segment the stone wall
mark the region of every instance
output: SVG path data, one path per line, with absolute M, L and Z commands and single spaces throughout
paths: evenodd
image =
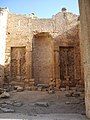
M 70 71 L 70 74 L 65 72 L 67 71 L 65 70 L 63 74 L 64 74 L 64 78 L 66 75 L 66 74 L 70 75 L 73 74 L 74 74 L 74 78 L 71 78 L 71 86 L 75 86 L 79 81 L 80 83 L 83 87 L 83 74 L 81 72 L 81 61 L 80 48 L 79 33 L 79 25 L 78 25 L 73 28 L 55 38 L 54 46 L 55 54 L 55 78 L 57 79 L 61 79 L 60 76 L 60 71 L 61 65 L 60 58 L 63 59 L 62 57 L 65 57 L 68 55 L 65 56 L 65 54 L 67 54 L 65 50 L 65 49 L 69 50 L 67 52 L 69 53 L 68 57 L 70 58 L 65 58 L 65 65 L 67 60 L 68 63 L 67 64 L 67 66 L 69 66 L 68 72 Z M 62 85 L 65 86 L 66 82 L 65 84 L 66 79 L 65 78 L 62 80 Z M 61 57 L 60 51 L 61 53 L 60 48 L 60 47 L 63 48 L 64 52 L 63 50 L 63 53 Z M 62 66 L 64 70 L 65 66 L 64 66 Z M 61 62 L 63 62 L 62 64 L 64 65 L 64 61 Z M 68 61 L 69 59 L 71 61 Z M 73 64 L 72 62 L 73 60 Z M 72 67 L 73 65 L 73 69 Z M 71 65 L 71 68 L 70 67 Z M 71 69 L 71 72 L 70 70 Z M 75 73 L 72 73 L 73 72 Z
M 86 113 L 89 118 L 90 118 L 90 13 L 89 15 L 90 11 L 90 0 L 79 0 L 80 10 L 80 14 L 81 30 L 81 37 L 80 42 L 81 40 L 80 44 L 81 42 L 81 49 L 82 63 L 84 67 L 84 72 L 85 88 L 85 97 L 86 109 Z
M 33 63 L 33 66 L 32 64 L 33 68 L 32 67 L 33 71 L 33 78 L 35 79 L 35 83 L 38 83 L 36 84 L 40 83 L 49 84 L 51 79 L 55 78 L 54 77 L 53 75 L 54 71 L 53 73 L 54 67 L 54 49 L 53 38 L 47 33 L 39 33 L 41 34 L 37 34 L 34 36 L 33 43 L 33 50 L 32 54 L 33 58 L 32 56 L 33 60 L 32 59 Z
M 6 40 L 6 33 L 7 23 L 8 9 L 6 8 L 4 9 L 0 8 L 0 85 L 4 84 L 3 83 L 4 75 L 4 66 L 5 58 L 5 54 Z
M 74 28 L 78 23 L 78 16 L 71 13 L 65 11 L 64 13 L 62 12 L 60 12 L 49 19 L 40 19 L 36 17 L 32 17 L 32 18 L 26 15 L 19 15 L 11 13 L 9 13 L 8 19 L 7 36 L 6 43 L 5 62 L 5 81 L 12 81 L 11 76 L 12 72 L 11 74 L 11 49 L 16 47 L 16 48 L 20 47 L 24 47 L 26 48 L 25 59 L 26 63 L 25 64 L 26 73 L 26 77 L 25 79 L 29 80 L 33 78 L 37 79 L 37 75 L 39 71 L 38 70 L 38 66 L 35 70 L 35 65 L 33 69 L 33 62 L 36 64 L 38 64 L 35 59 L 35 61 L 34 62 L 34 57 L 36 60 L 38 51 L 41 51 L 41 54 L 40 52 L 38 53 L 42 56 L 41 57 L 39 64 L 41 64 L 40 66 L 43 66 L 42 72 L 42 76 L 39 74 L 41 77 L 40 79 L 44 78 L 47 79 L 46 81 L 42 80 L 43 82 L 48 81 L 48 78 L 54 78 L 55 76 L 55 72 L 56 72 L 53 68 L 54 66 L 58 66 L 57 65 L 54 61 L 54 59 L 52 55 L 54 52 L 52 45 L 58 36 L 61 35 L 63 36 L 63 34 L 71 29 L 73 30 Z M 51 36 L 49 40 L 48 36 L 44 37 L 42 36 L 37 39 L 36 40 L 36 56 L 34 56 L 33 41 L 34 43 L 34 36 L 42 34 L 45 35 L 49 34 Z M 79 42 L 79 40 L 78 35 L 72 35 L 74 36 L 70 38 L 71 42 L 73 38 L 75 43 Z M 59 42 L 59 45 L 62 45 L 65 40 L 67 44 L 68 39 L 64 38 Z M 45 70 L 45 72 L 43 71 L 44 67 L 45 67 L 49 68 Z M 39 42 L 37 41 L 43 41 L 40 43 L 40 47 L 38 46 Z M 48 65 L 44 65 L 48 63 L 48 62 L 50 58 L 50 62 Z M 60 72 L 58 69 L 58 77 L 60 73 Z M 43 64 L 43 61 L 45 61 L 45 64 Z M 48 74 L 44 74 L 47 71 Z M 44 57 L 44 55 L 46 56 L 45 60 Z M 78 59 L 80 59 L 79 56 Z M 50 65 L 49 66 L 49 67 L 46 66 Z M 38 72 L 36 72 L 34 71 L 38 71 Z M 51 52 L 48 51 L 53 51 Z M 78 56 L 78 51 L 77 54 Z M 52 41 L 51 39 L 52 37 Z M 46 48 L 45 46 L 46 44 Z M 43 52 L 44 54 L 43 56 Z M 52 64 L 53 62 L 53 66 Z M 51 64 L 51 68 L 50 66 Z M 35 80 L 37 81 L 39 80 Z M 53 72 L 50 72 L 51 71 Z M 46 75 L 46 78 L 45 77 Z
M 32 36 L 33 38 L 30 28 L 29 23 L 29 19 L 26 17 L 19 15 L 9 14 L 8 21 L 7 37 L 6 46 L 6 54 L 5 58 L 6 56 L 5 61 L 6 59 L 5 64 L 5 81 L 8 81 L 8 78 L 11 82 L 11 48 L 16 47 L 26 47 L 26 52 L 25 56 L 26 64 L 25 63 L 26 67 L 26 77 L 27 75 L 26 79 L 30 79 L 31 77 L 31 65 L 32 67 L 31 63 L 32 59 L 31 61 L 32 57 L 31 58 L 32 45 Z

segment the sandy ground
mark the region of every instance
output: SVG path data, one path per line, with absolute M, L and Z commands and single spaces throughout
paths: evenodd
M 79 114 L 41 114 L 40 116 L 40 114 L 36 116 L 29 116 L 21 114 L 11 113 L 13 114 L 9 113 L 5 113 L 7 114 L 0 114 L 0 116 L 1 120 L 90 120 L 88 119 L 84 116 L 82 116 Z
M 5 115 L 10 117 L 11 114 L 15 119 L 15 116 L 20 116 L 21 114 L 21 118 L 22 118 L 26 117 L 27 119 L 34 120 L 34 119 L 37 120 L 46 119 L 44 120 L 86 120 L 85 115 L 85 110 L 84 99 L 81 97 L 67 97 L 65 96 L 65 92 L 60 92 L 62 91 L 57 92 L 54 94 L 48 94 L 47 92 L 37 91 L 29 91 L 17 92 L 13 91 L 15 92 L 10 92 L 10 95 L 11 97 L 7 99 L 0 99 L 0 105 L 2 105 L 3 103 L 6 108 L 8 107 L 15 110 L 15 112 L 13 113 L 3 113 L 2 109 L 1 111 L 0 109 L 0 118 L 6 117 L 5 116 Z M 48 103 L 48 105 L 47 107 L 36 105 L 37 102 L 41 102 Z M 18 106 L 14 106 L 11 104 L 15 102 L 20 103 L 22 103 L 22 105 Z M 8 104 L 4 104 L 5 102 Z M 61 115 L 61 119 L 59 118 Z M 76 116 L 76 118 L 74 117 L 72 116 Z M 27 117 L 29 116 L 30 118 Z M 57 116 L 56 118 L 54 117 Z M 67 116 L 66 118 L 64 117 Z M 67 118 L 68 116 L 68 119 Z

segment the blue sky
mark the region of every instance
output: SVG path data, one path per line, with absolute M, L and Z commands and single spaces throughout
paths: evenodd
M 51 18 L 52 16 L 53 15 L 54 15 L 60 11 L 62 7 L 68 8 L 67 9 L 67 10 L 76 14 L 79 14 L 78 5 L 78 0 L 0 0 L 0 7 L 7 7 L 9 8 L 11 12 L 22 14 L 29 14 L 34 12 L 38 17 L 43 18 Z

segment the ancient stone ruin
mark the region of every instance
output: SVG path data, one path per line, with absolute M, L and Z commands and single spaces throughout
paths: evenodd
M 14 90 L 21 91 L 25 90 L 36 91 L 48 91 L 48 93 L 55 93 L 55 91 L 66 91 L 66 97 L 77 97 L 73 100 L 79 100 L 76 98 L 82 95 L 77 92 L 79 91 L 83 91 L 84 85 L 85 82 L 85 96 L 84 94 L 86 109 L 86 115 L 90 118 L 90 81 L 90 25 L 89 27 L 90 19 L 90 14 L 88 14 L 90 10 L 90 0 L 79 0 L 80 16 L 76 15 L 72 13 L 68 12 L 66 8 L 62 8 L 62 10 L 51 18 L 49 19 L 38 18 L 34 13 L 22 15 L 12 13 L 6 8 L 0 8 L 0 98 L 10 97 L 6 91 Z M 11 109 L 5 109 L 0 106 L 0 110 L 5 111 L 14 111 Z M 66 105 L 71 104 L 70 101 L 66 101 Z M 38 104 L 40 105 L 45 104 L 47 104 L 42 102 Z M 18 104 L 15 100 L 13 103 Z M 78 104 L 80 102 L 80 101 L 76 103 Z M 9 103 L 10 105 L 10 100 Z
M 62 87 L 70 86 L 68 87 L 74 87 L 78 84 L 82 86 L 83 86 L 83 75 L 81 63 L 80 47 L 79 30 L 79 24 L 78 15 L 73 14 L 69 12 L 67 12 L 66 8 L 62 8 L 61 12 L 57 13 L 57 14 L 52 16 L 52 18 L 48 19 L 41 19 L 35 16 L 35 14 L 23 15 L 15 14 L 8 11 L 7 8 L 5 9 L 2 8 L 1 11 L 1 17 L 0 15 L 1 22 L 6 21 L 2 24 L 1 29 L 2 33 L 5 37 L 1 36 L 3 40 L 4 39 L 2 43 L 3 47 L 3 57 L 2 55 L 3 61 L 3 66 L 1 70 L 1 81 L 3 81 L 3 85 L 9 84 L 12 85 L 19 85 L 23 87 L 37 86 L 39 84 L 43 84 L 49 86 L 49 85 L 53 80 L 54 87 L 59 89 Z M 5 59 L 5 64 L 4 61 L 4 57 Z

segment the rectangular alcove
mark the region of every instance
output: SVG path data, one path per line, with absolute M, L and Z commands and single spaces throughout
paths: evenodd
M 26 51 L 26 47 L 11 47 L 11 69 L 10 67 L 11 71 L 11 77 L 13 81 L 23 81 L 26 77 L 26 61 L 25 57 Z

